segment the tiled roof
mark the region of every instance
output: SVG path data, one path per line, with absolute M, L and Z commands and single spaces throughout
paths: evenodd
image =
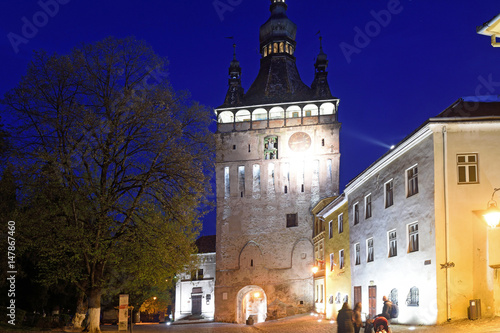
M 211 235 L 209 236 L 202 236 L 197 239 L 195 243 L 198 249 L 198 253 L 209 253 L 216 252 L 216 235 Z

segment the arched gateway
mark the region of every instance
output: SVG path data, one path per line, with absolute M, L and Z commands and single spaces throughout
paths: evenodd
M 237 315 L 236 322 L 243 325 L 250 316 L 254 316 L 254 323 L 259 323 L 265 321 L 267 316 L 267 297 L 264 291 L 260 286 L 251 285 L 243 288 L 238 292 L 237 299 Z

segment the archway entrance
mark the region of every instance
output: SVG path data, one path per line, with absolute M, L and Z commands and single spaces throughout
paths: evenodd
M 249 317 L 253 315 L 254 323 L 265 322 L 267 315 L 267 296 L 262 288 L 254 285 L 243 287 L 238 293 L 237 300 L 237 323 L 244 324 Z

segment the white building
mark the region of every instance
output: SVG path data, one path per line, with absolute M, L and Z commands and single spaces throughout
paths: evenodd
M 203 318 L 213 320 L 214 316 L 214 291 L 215 283 L 216 261 L 215 246 L 216 240 L 216 236 L 202 236 L 197 240 L 198 254 L 196 253 L 195 266 L 192 270 L 179 274 L 176 286 L 175 303 L 175 320 L 188 319 L 199 319 Z
M 433 324 L 452 319 L 467 318 L 470 300 L 481 299 L 482 316 L 500 315 L 500 285 L 499 262 L 495 262 L 494 254 L 500 252 L 500 241 L 497 231 L 489 230 L 480 213 L 486 206 L 494 188 L 500 187 L 500 99 L 466 98 L 458 101 L 434 118 L 429 120 L 350 182 L 345 189 L 349 204 L 353 304 L 359 301 L 363 303 L 363 311 L 372 315 L 381 313 L 383 305 L 382 296 L 386 295 L 399 306 L 399 323 Z

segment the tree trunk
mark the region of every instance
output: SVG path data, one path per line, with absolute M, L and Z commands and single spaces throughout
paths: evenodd
M 72 324 L 74 328 L 82 328 L 82 323 L 85 318 L 88 306 L 85 300 L 85 293 L 81 292 L 80 291 L 78 299 L 76 311 L 75 315 L 72 320 Z
M 90 291 L 90 296 L 88 300 L 89 311 L 88 326 L 89 333 L 100 333 L 100 309 L 101 293 L 101 289 L 93 287 Z

